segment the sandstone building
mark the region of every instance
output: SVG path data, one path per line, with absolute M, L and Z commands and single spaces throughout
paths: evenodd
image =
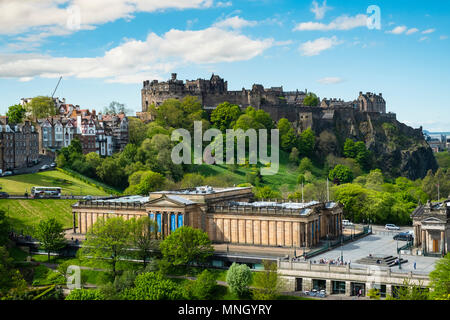
M 414 233 L 414 246 L 417 248 L 416 253 L 422 255 L 444 255 L 449 252 L 450 232 L 450 196 L 449 199 L 443 202 L 435 203 L 428 202 L 427 204 L 419 206 L 411 215 L 413 221 Z
M 158 235 L 163 238 L 178 228 L 185 225 L 200 229 L 206 232 L 214 243 L 220 243 L 241 244 L 259 246 L 304 247 L 308 248 L 316 246 L 320 240 L 325 238 L 332 239 L 340 236 L 342 232 L 342 206 L 334 202 L 322 203 L 316 202 L 302 203 L 263 201 L 253 201 L 253 194 L 250 188 L 214 188 L 206 186 L 183 190 L 152 192 L 148 197 L 132 196 L 111 199 L 91 201 L 81 201 L 73 205 L 73 223 L 74 233 L 85 234 L 98 219 L 120 216 L 126 219 L 142 216 L 147 216 L 156 221 L 158 225 Z
M 228 91 L 228 82 L 219 76 L 213 74 L 209 80 L 203 79 L 181 81 L 177 79 L 177 74 L 173 73 L 171 79 L 165 82 L 160 82 L 156 80 L 151 81 L 147 80 L 143 82 L 143 87 L 141 91 L 142 112 L 137 115 L 144 120 L 154 120 L 146 114 L 152 104 L 157 107 L 170 98 L 181 99 L 187 96 L 197 97 L 205 110 L 214 110 L 220 103 L 227 102 L 238 105 L 242 110 L 249 106 L 267 111 L 276 122 L 281 118 L 286 118 L 293 123 L 307 117 L 311 118 L 311 112 L 322 118 L 328 110 L 345 109 L 367 113 L 386 114 L 386 103 L 381 94 L 377 95 L 373 93 L 360 94 L 357 100 L 347 102 L 335 99 L 324 99 L 319 103 L 319 107 L 308 108 L 302 104 L 307 94 L 307 90 L 301 91 L 297 90 L 288 92 L 281 87 L 264 88 L 261 84 L 254 84 L 251 89 L 244 89 L 237 91 Z
M 33 125 L 28 120 L 23 124 L 9 124 L 7 116 L 0 119 L 0 169 L 4 171 L 27 167 L 36 163 L 39 158 L 39 149 L 38 134 Z

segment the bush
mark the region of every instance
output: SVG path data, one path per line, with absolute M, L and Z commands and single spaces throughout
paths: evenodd
M 216 281 L 214 274 L 207 270 L 204 270 L 200 275 L 194 282 L 192 288 L 192 292 L 194 296 L 195 297 L 201 300 L 203 300 L 210 299 L 217 284 Z
M 175 283 L 165 278 L 159 273 L 153 273 L 144 273 L 137 276 L 134 282 L 135 287 L 133 288 L 126 289 L 122 295 L 123 298 L 127 300 L 176 300 L 181 299 L 184 297 L 182 288 L 181 288 Z
M 76 289 L 71 291 L 69 295 L 64 299 L 66 300 L 105 300 L 104 296 L 99 290 L 85 289 Z

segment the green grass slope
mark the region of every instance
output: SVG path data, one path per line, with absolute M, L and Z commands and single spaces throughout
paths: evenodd
M 29 194 L 32 186 L 62 187 L 62 194 L 87 195 L 107 195 L 107 193 L 76 178 L 59 171 L 53 170 L 52 171 L 48 171 L 31 174 L 26 174 L 13 176 L 1 177 L 0 182 L 1 191 L 7 192 L 13 194 L 24 194 L 26 190 Z

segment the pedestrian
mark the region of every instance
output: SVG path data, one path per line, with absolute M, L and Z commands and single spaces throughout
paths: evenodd
M 362 289 L 359 289 L 358 296 L 358 297 L 362 296 Z
M 414 270 L 416 270 L 416 262 L 414 262 Z

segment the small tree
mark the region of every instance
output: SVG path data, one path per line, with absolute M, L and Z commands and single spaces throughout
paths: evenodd
M 208 236 L 204 231 L 187 226 L 184 226 L 177 229 L 164 240 L 161 243 L 160 247 L 163 258 L 171 263 L 175 266 L 188 265 L 193 262 L 203 262 L 213 254 L 214 249 Z
M 247 265 L 243 264 L 239 265 L 240 264 L 233 263 L 228 270 L 226 277 L 226 281 L 230 288 L 231 292 L 239 297 L 241 297 L 248 292 L 248 286 L 250 285 L 252 278 L 252 274 L 250 269 Z
M 264 260 L 263 263 L 264 267 L 264 271 L 255 273 L 254 278 L 254 284 L 259 289 L 253 290 L 253 295 L 254 299 L 259 300 L 272 300 L 276 298 L 282 290 L 283 286 L 282 282 L 278 274 L 277 269 L 277 265 L 276 263 Z
M 134 287 L 132 288 L 125 289 L 121 297 L 126 300 L 177 300 L 183 298 L 183 292 L 181 288 L 177 284 L 170 280 L 165 278 L 159 273 L 148 272 L 150 273 L 144 273 L 137 276 L 134 282 Z
M 156 239 L 157 223 L 153 220 L 148 217 L 142 217 L 138 219 L 133 218 L 127 222 L 130 223 L 132 244 L 137 249 L 138 249 L 137 253 L 140 259 L 142 259 L 144 268 L 146 267 L 147 263 L 147 259 L 151 257 L 153 250 L 157 248 L 158 242 Z
M 446 256 L 437 261 L 436 265 L 434 270 L 429 274 L 431 282 L 431 287 L 433 290 L 430 296 L 435 299 L 441 299 L 450 300 L 450 253 L 447 253 Z
M 50 97 L 43 96 L 39 96 L 32 99 L 31 102 L 26 105 L 27 110 L 30 112 L 32 116 L 35 120 L 48 117 L 48 116 L 52 116 L 56 114 L 56 107 L 54 102 L 52 98 Z
M 65 300 L 105 300 L 105 298 L 103 294 L 98 290 L 88 289 L 75 289 L 70 292 L 69 295 L 66 296 Z
M 122 217 L 113 217 L 105 220 L 101 219 L 96 222 L 86 234 L 86 238 L 80 251 L 80 258 L 87 258 L 91 257 L 97 259 L 108 262 L 111 266 L 113 278 L 117 275 L 116 268 L 117 263 L 120 257 L 126 255 L 130 242 L 130 225 Z
M 49 219 L 41 221 L 37 227 L 36 232 L 36 237 L 40 242 L 40 246 L 47 252 L 48 256 L 48 261 L 50 261 L 50 253 L 61 249 L 65 246 L 66 242 L 64 236 L 64 232 L 63 225 L 54 218 L 49 218 Z
M 203 300 L 210 299 L 217 284 L 216 279 L 213 273 L 207 270 L 204 270 L 198 277 L 194 282 L 192 286 L 192 292 L 195 297 L 201 300 Z
M 8 113 L 7 111 L 6 115 L 8 118 L 8 122 L 11 123 L 17 124 L 22 123 L 23 120 L 25 116 L 26 110 L 22 105 L 19 104 L 8 107 Z
M 372 288 L 368 291 L 367 295 L 370 299 L 379 300 L 380 300 L 380 294 L 378 289 Z
M 335 183 L 339 185 L 339 184 L 343 184 L 352 182 L 353 178 L 354 178 L 353 173 L 349 167 L 339 164 L 334 167 L 334 169 L 329 172 L 329 179 Z

